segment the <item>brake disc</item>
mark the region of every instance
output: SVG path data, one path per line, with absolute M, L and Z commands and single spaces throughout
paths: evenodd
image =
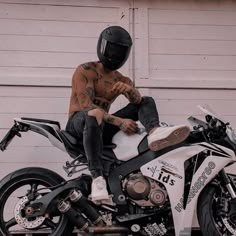
M 26 203 L 28 203 L 29 202 L 28 197 L 24 196 L 26 197 L 21 198 L 16 204 L 14 211 L 14 214 L 16 222 L 22 227 L 26 229 L 34 229 L 40 226 L 41 226 L 45 219 L 46 218 L 42 216 L 38 217 L 35 217 L 31 219 L 27 219 L 27 218 L 23 216 L 23 214 L 25 207 Z

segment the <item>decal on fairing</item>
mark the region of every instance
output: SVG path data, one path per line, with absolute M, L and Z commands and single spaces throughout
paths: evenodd
M 169 163 L 168 163 L 165 161 L 161 160 L 157 161 L 163 165 L 161 169 L 162 171 L 172 175 L 175 177 L 179 178 L 180 179 L 184 178 L 175 172 L 178 172 L 178 168 Z
M 147 170 L 150 170 L 152 173 L 152 177 L 156 174 L 157 174 L 157 178 L 160 182 L 165 183 L 167 183 L 172 186 L 175 184 L 175 180 L 170 177 L 172 177 L 172 173 L 171 172 L 167 170 L 163 167 L 159 170 L 157 166 L 153 167 L 148 167 Z
M 190 203 L 195 196 L 204 185 L 206 181 L 207 180 L 209 175 L 211 175 L 213 168 L 214 170 L 216 166 L 214 162 L 210 161 L 207 166 L 197 180 L 192 186 L 190 189 L 188 196 L 187 202 L 186 205 Z M 182 197 L 179 202 L 175 207 L 175 210 L 179 212 L 180 212 L 185 208 L 184 205 L 184 201 Z
M 157 179 L 161 182 L 166 183 L 170 183 L 168 184 L 174 186 L 175 180 L 171 178 L 174 177 L 181 179 L 183 178 L 182 176 L 176 173 L 177 171 L 178 173 L 178 168 L 170 164 L 165 161 L 161 160 L 157 161 L 161 164 L 162 164 L 161 168 L 158 166 L 150 167 L 146 168 L 151 171 L 152 175 L 153 178 L 155 174 L 156 176 L 157 174 Z
M 166 235 L 167 231 L 167 230 L 164 224 L 163 223 L 157 224 L 155 221 L 154 223 L 150 223 L 148 224 L 144 227 L 143 228 L 146 234 L 150 236 L 157 235 L 161 236 Z

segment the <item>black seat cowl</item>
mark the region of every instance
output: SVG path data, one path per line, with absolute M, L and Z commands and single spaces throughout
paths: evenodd
M 78 144 L 78 140 L 73 136 L 69 133 L 64 130 L 62 130 L 61 129 L 60 134 L 66 138 L 72 145 L 77 145 Z

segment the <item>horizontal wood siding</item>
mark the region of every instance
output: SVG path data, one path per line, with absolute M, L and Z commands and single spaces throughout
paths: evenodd
M 152 80 L 150 84 L 157 87 L 175 87 L 172 81 L 178 81 L 184 87 L 194 87 L 196 81 L 202 80 L 202 85 L 198 84 L 199 87 L 218 88 L 232 88 L 236 89 L 236 71 L 235 67 L 236 63 L 236 4 L 234 1 L 186 1 L 179 0 L 173 1 L 159 1 L 137 1 L 137 6 L 139 6 L 139 13 L 136 20 L 137 30 L 136 34 L 139 39 L 139 47 L 142 48 L 142 41 L 145 40 L 147 50 L 140 51 L 140 57 L 137 57 L 137 71 L 138 79 L 143 79 L 147 78 Z M 143 24 L 144 14 L 147 19 L 147 34 L 143 34 Z M 144 68 L 142 67 L 143 57 L 148 61 L 148 66 Z M 188 82 L 193 80 L 193 86 Z M 143 85 L 144 82 L 138 81 Z M 221 83 L 223 80 L 225 85 Z
M 121 1 L 118 5 L 111 1 L 103 1 L 99 4 L 95 1 L 66 1 L 68 4 L 62 1 L 13 1 L 10 0 L 6 1 L 0 1 L 0 73 L 0 85 L 10 84 L 31 85 L 70 85 L 71 72 L 80 63 L 92 60 L 97 60 L 96 49 L 97 39 L 101 31 L 106 27 L 110 25 L 120 24 L 126 28 L 128 27 L 129 13 L 128 2 L 126 3 Z M 59 83 L 55 78 L 59 77 Z M 127 7 L 123 10 L 124 5 Z

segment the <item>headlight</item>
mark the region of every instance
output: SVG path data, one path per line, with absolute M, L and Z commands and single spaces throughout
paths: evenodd
M 232 142 L 236 144 L 236 130 L 233 130 L 231 127 L 227 126 L 227 128 L 226 132 L 229 138 Z

